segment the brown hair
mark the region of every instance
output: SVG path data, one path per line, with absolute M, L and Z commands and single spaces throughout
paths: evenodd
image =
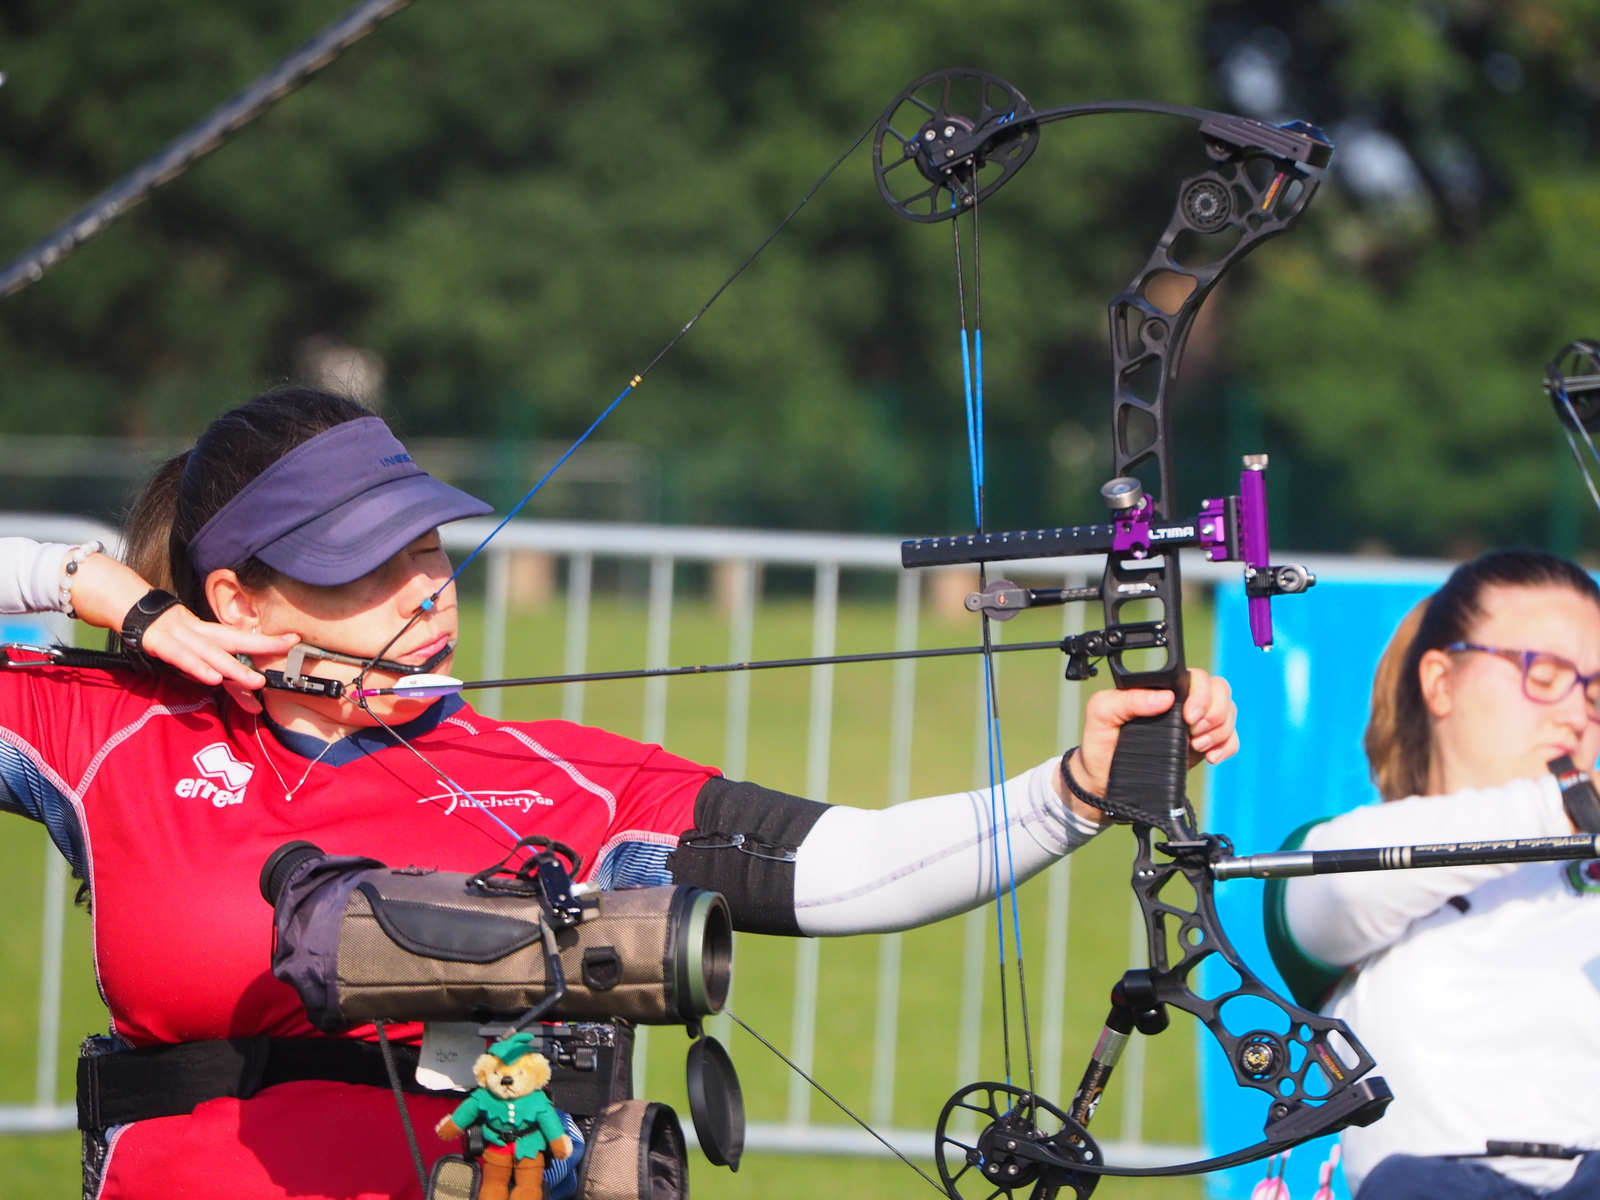
M 1584 570 L 1565 559 L 1540 551 L 1493 551 L 1456 568 L 1441 589 L 1417 605 L 1402 620 L 1380 660 L 1374 679 L 1370 716 L 1364 740 L 1371 776 L 1385 802 L 1427 793 L 1432 750 L 1431 725 L 1420 682 L 1420 659 L 1427 652 L 1469 639 L 1472 628 L 1482 616 L 1483 591 L 1492 586 L 1567 588 L 1600 606 L 1600 588 Z
M 204 593 L 204 579 L 196 572 L 188 556 L 188 543 L 213 515 L 265 469 L 301 443 L 340 424 L 373 414 L 353 400 L 307 388 L 295 387 L 266 393 L 216 418 L 192 448 L 160 465 L 129 515 L 126 534 L 126 561 L 153 586 L 173 592 L 189 609 L 205 619 L 215 620 Z M 253 557 L 232 566 L 246 585 L 260 588 L 277 577 L 275 570 Z

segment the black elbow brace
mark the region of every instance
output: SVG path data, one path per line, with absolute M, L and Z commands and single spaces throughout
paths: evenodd
M 696 798 L 693 829 L 682 832 L 677 850 L 666 861 L 675 882 L 718 891 L 727 899 L 735 930 L 782 936 L 802 936 L 793 908 L 796 849 L 829 806 L 744 782 L 715 777 L 706 782 Z

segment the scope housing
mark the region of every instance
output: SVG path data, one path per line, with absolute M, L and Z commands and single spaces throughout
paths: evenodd
M 540 1015 L 549 1020 L 621 1019 L 644 1024 L 692 1023 L 720 1011 L 730 991 L 732 962 L 732 920 L 721 893 L 681 885 L 594 892 L 588 918 L 567 928 L 553 928 L 537 897 L 475 888 L 469 874 L 387 866 L 373 859 L 324 854 L 308 843 L 292 843 L 275 852 L 262 870 L 263 893 L 275 899 L 274 975 L 297 990 L 315 1027 L 331 1032 L 369 1021 L 486 1021 L 518 1015 L 541 1005 L 554 990 L 548 951 L 558 950 L 566 992 Z

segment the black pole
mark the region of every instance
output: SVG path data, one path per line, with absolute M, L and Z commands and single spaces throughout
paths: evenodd
M 409 4 L 411 0 L 364 0 L 195 126 L 134 169 L 0 271 L 0 300 L 43 278 L 44 273 L 156 189 L 185 171 L 190 165 L 222 144 L 231 134 L 298 87 L 387 18 Z

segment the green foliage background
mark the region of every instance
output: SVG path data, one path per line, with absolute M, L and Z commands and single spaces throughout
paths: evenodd
M 384 356 L 388 407 L 405 431 L 511 440 L 576 433 L 628 380 L 891 96 L 923 71 L 960 62 L 998 71 L 1042 105 L 1118 95 L 1239 108 L 1241 63 L 1269 61 L 1282 94 L 1261 115 L 1316 119 L 1344 146 L 1381 133 L 1412 165 L 1410 190 L 1365 190 L 1338 166 L 1301 230 L 1263 250 L 1231 277 L 1193 340 L 1178 423 L 1186 499 L 1224 488 L 1240 450 L 1274 451 L 1280 541 L 1345 550 L 1374 539 L 1413 553 L 1516 540 L 1576 549 L 1586 529 L 1538 387 L 1540 364 L 1570 337 L 1600 332 L 1594 289 L 1600 186 L 1590 128 L 1600 81 L 1594 0 L 1071 0 L 845 2 L 418 0 L 325 73 L 28 291 L 0 306 L 0 432 L 182 433 L 295 369 L 295 346 L 327 334 Z M 663 518 L 851 528 L 944 529 L 962 521 L 954 303 L 947 230 L 897 222 L 876 197 L 862 150 L 606 428 L 661 457 Z M 1167 217 L 1177 180 L 1203 162 L 1196 138 L 1178 122 L 1116 117 L 1050 127 L 1027 171 L 984 211 L 984 290 L 994 524 L 1086 519 L 1106 460 L 1104 302 L 1131 276 Z M 5 0 L 0 18 L 0 247 L 18 250 L 338 14 L 341 0 Z

